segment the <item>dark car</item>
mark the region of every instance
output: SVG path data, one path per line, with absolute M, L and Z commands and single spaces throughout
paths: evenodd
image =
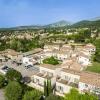
M 27 68 L 27 69 L 33 67 L 32 65 L 28 65 L 24 67 Z
M 5 66 L 1 69 L 6 72 L 12 68 L 7 67 L 9 66 Z
M 31 82 L 31 78 L 27 76 L 26 76 L 22 78 L 21 83 L 22 83 L 26 84 Z

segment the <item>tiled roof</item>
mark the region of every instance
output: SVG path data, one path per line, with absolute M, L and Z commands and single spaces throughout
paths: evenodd
M 70 73 L 75 75 L 79 75 L 80 77 L 80 82 L 81 82 L 95 86 L 100 87 L 100 74 L 91 72 L 83 71 L 79 72 L 81 71 L 77 71 L 68 69 L 63 68 L 65 69 L 62 69 L 63 72 Z
M 40 64 L 39 67 L 42 67 L 54 70 L 57 68 L 61 68 L 61 66 L 60 65 L 56 65 L 46 64 Z

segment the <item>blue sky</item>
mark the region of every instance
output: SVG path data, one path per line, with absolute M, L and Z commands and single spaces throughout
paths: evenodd
M 100 0 L 0 0 L 0 27 L 10 27 L 26 25 L 41 24 L 47 24 L 61 20 L 65 20 L 69 21 L 74 22 L 81 20 L 86 19 L 97 17 L 100 17 Z

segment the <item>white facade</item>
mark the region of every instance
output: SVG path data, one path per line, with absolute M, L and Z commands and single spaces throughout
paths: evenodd
M 44 48 L 44 52 L 49 51 L 55 50 L 53 49 L 59 50 L 59 45 L 45 45 Z
M 34 60 L 34 59 L 26 57 L 23 57 L 22 59 L 22 63 L 27 66 L 28 65 L 32 65 L 37 62 Z
M 59 83 L 61 82 L 56 82 L 56 95 L 63 96 L 64 96 L 65 93 L 69 93 L 71 88 L 73 87 L 66 85 L 68 84 Z
M 59 78 L 56 82 L 56 94 L 60 96 L 64 96 L 64 94 L 69 93 L 71 88 L 74 88 L 72 87 L 77 88 L 78 88 L 78 85 L 80 77 L 79 75 L 76 75 L 62 71 L 61 70 L 60 80 Z M 77 86 L 76 87 L 76 85 L 77 85 Z
M 61 74 L 61 78 L 65 80 L 70 82 L 77 83 L 79 82 L 80 76 L 79 75 L 75 75 L 70 73 L 67 73 L 62 71 Z
M 33 75 L 31 78 L 32 80 L 30 84 L 32 88 L 33 87 L 40 90 L 40 91 L 44 91 L 44 83 L 46 80 L 46 83 L 48 79 L 49 80 L 51 81 L 51 85 L 54 86 L 56 82 L 56 77 L 54 77 L 41 73 L 36 74 L 38 75 Z
M 89 58 L 83 56 L 79 56 L 78 59 L 78 61 L 81 65 L 86 66 L 90 64 L 91 64 L 91 62 Z
M 42 66 L 41 64 L 39 67 L 40 68 L 40 72 L 36 74 L 31 77 L 32 79 L 31 86 L 42 91 L 43 91 L 44 83 L 44 81 L 51 80 L 51 84 L 53 87 L 56 83 L 56 78 L 58 74 L 59 74 L 61 69 L 60 68 L 54 69 L 47 68 Z M 47 63 L 47 65 L 48 65 L 48 64 Z
M 98 87 L 88 84 L 81 82 L 79 82 L 79 90 L 82 92 L 86 91 L 98 94 L 100 94 L 100 87 Z

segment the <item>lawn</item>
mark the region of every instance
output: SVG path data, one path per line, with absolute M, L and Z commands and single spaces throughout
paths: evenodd
M 86 70 L 86 71 L 97 72 L 95 73 L 100 73 L 100 63 L 96 62 L 95 63 L 94 61 L 92 66 L 88 66 Z

